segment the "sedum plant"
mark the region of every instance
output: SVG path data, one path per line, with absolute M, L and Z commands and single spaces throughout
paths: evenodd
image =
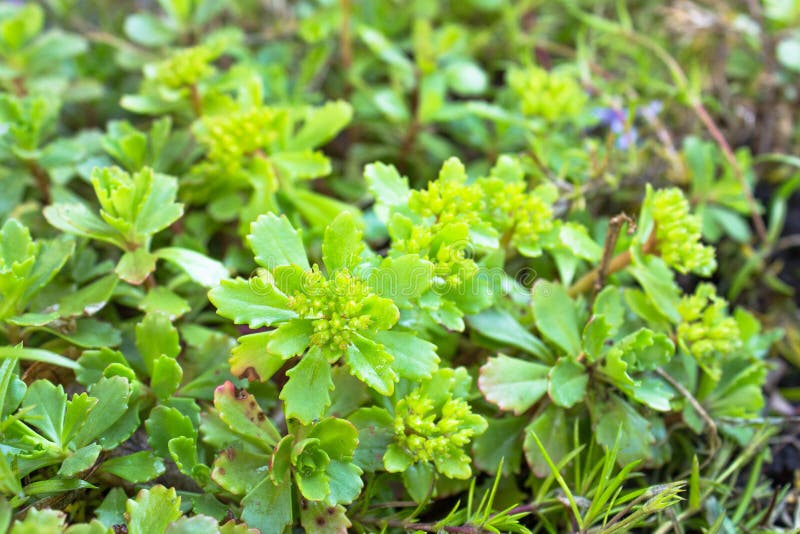
M 800 184 L 789 149 L 794 138 L 791 46 L 797 15 L 784 5 L 661 6 L 600 0 L 587 12 L 576 2 L 397 2 L 393 0 L 271 2 L 218 0 L 52 0 L 0 5 L 0 490 L 0 532 L 179 534 L 482 532 L 610 534 L 628 532 L 792 532 L 799 526 L 789 441 L 797 358 L 793 270 L 792 200 Z

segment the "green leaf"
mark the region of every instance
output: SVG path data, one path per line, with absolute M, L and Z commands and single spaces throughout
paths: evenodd
M 383 469 L 383 457 L 388 446 L 392 441 L 394 437 L 393 418 L 385 409 L 374 406 L 359 409 L 347 418 L 358 428 L 358 444 L 354 456 L 354 462 L 364 470 L 372 472 Z
M 478 381 L 478 386 L 486 400 L 496 405 L 502 410 L 510 410 L 517 414 L 524 412 L 539 400 L 547 391 L 547 384 L 548 366 L 502 355 L 490 359 L 480 369 L 480 375 Z
M 16 520 L 7 534 L 60 534 L 64 531 L 66 520 L 66 516 L 62 511 L 47 509 L 39 510 L 32 507 L 25 516 L 24 520 Z
M 86 393 L 74 395 L 66 404 L 66 408 L 64 416 L 64 421 L 61 432 L 61 444 L 69 443 L 87 420 L 87 416 L 98 403 L 98 399 L 91 397 Z
M 353 343 L 348 347 L 344 358 L 352 374 L 357 377 L 363 382 L 382 395 L 392 395 L 394 388 L 394 383 L 398 380 L 397 375 L 392 368 L 393 356 L 384 350 L 383 346 L 359 335 L 355 335 Z
M 313 329 L 312 321 L 307 319 L 292 319 L 287 322 L 282 324 L 276 329 L 269 333 L 266 348 L 270 353 L 280 356 L 283 359 L 287 359 L 297 355 L 301 355 L 309 345 Z
M 559 226 L 558 235 L 559 244 L 567 248 L 576 256 L 590 262 L 595 262 L 599 261 L 602 255 L 602 247 L 595 242 L 589 235 L 585 227 L 577 223 L 565 223 Z
M 231 381 L 227 381 L 216 389 L 214 395 L 214 405 L 219 412 L 220 418 L 230 427 L 232 431 L 243 437 L 247 441 L 270 453 L 281 437 L 280 434 L 262 410 L 254 397 L 244 390 L 237 390 Z
M 586 353 L 590 361 L 594 361 L 600 358 L 602 352 L 605 348 L 605 344 L 611 335 L 611 327 L 608 323 L 603 315 L 594 315 L 586 325 L 583 331 L 582 340 L 583 351 Z
M 322 152 L 310 150 L 302 150 L 304 151 L 286 152 L 272 154 L 269 159 L 281 173 L 291 177 L 292 180 L 299 180 L 312 179 L 328 175 L 331 171 L 331 164 L 329 159 Z
M 162 405 L 154 407 L 145 423 L 148 438 L 148 442 L 155 452 L 162 457 L 169 458 L 169 441 L 174 438 L 182 436 L 194 439 L 197 433 L 189 417 L 174 408 Z
M 409 306 L 413 300 L 418 298 L 430 288 L 433 277 L 434 269 L 434 264 L 422 258 L 418 254 L 409 254 L 392 258 L 385 258 L 377 269 L 372 270 L 369 275 L 370 284 L 378 295 L 391 299 L 399 306 Z
M 463 96 L 470 96 L 482 94 L 486 90 L 488 83 L 488 76 L 479 65 L 471 61 L 458 60 L 449 64 L 445 72 L 448 84 L 456 94 Z
M 346 420 L 337 418 L 330 417 L 321 421 L 314 426 L 308 434 L 308 438 L 319 439 L 319 446 L 331 459 L 344 461 L 352 458 L 358 442 L 358 433 L 356 427 L 350 422 Z
M 680 292 L 674 281 L 674 275 L 661 258 L 650 256 L 641 257 L 639 254 L 633 253 L 633 263 L 627 269 L 637 280 L 652 303 L 658 311 L 674 323 L 680 322 L 680 315 L 677 308 Z
M 58 313 L 60 317 L 70 317 L 88 315 L 93 315 L 103 308 L 110 298 L 118 282 L 118 278 L 112 274 L 99 279 L 88 285 L 64 297 L 59 301 L 58 308 Z
M 303 356 L 298 364 L 286 373 L 289 379 L 282 389 L 279 397 L 286 403 L 285 412 L 287 418 L 296 418 L 305 424 L 309 424 L 323 415 L 326 407 L 330 405 L 330 392 L 333 387 L 330 365 L 321 351 L 315 346 Z
M 87 386 L 97 381 L 103 376 L 107 367 L 112 364 L 118 364 L 122 366 L 128 366 L 127 360 L 120 352 L 107 348 L 102 348 L 98 350 L 85 350 L 78 361 L 79 368 L 76 372 L 76 377 L 79 383 Z
M 570 449 L 569 445 L 572 425 L 568 423 L 565 410 L 554 405 L 550 405 L 532 421 L 525 429 L 525 438 L 523 446 L 526 459 L 534 474 L 538 477 L 546 477 L 550 472 L 549 465 L 533 439 L 533 434 L 539 437 L 542 444 L 553 462 L 557 464 L 567 455 Z
M 155 269 L 157 257 L 144 248 L 139 248 L 132 252 L 125 252 L 114 270 L 121 279 L 133 285 L 141 285 L 144 281 Z
M 42 349 L 30 348 L 19 346 L 0 346 L 0 359 L 17 359 L 31 361 L 37 361 L 54 365 L 78 371 L 80 367 L 77 362 L 55 353 Z
M 341 269 L 347 269 L 351 270 L 360 263 L 360 255 L 364 247 L 362 239 L 363 233 L 356 220 L 350 212 L 344 211 L 336 217 L 330 225 L 326 228 L 322 245 L 323 262 L 328 270 L 329 274 Z
M 111 325 L 92 318 L 78 319 L 74 322 L 74 329 L 65 331 L 60 329 L 47 327 L 39 327 L 42 329 L 81 348 L 92 348 L 118 346 L 121 340 L 120 332 Z
M 212 288 L 218 285 L 221 280 L 228 280 L 230 277 L 228 270 L 223 264 L 205 255 L 195 251 L 178 247 L 167 247 L 158 249 L 154 254 L 156 257 L 172 263 L 188 275 L 195 282 L 207 288 Z
M 195 479 L 199 484 L 204 485 L 210 480 L 210 468 L 199 461 L 196 438 L 185 436 L 178 436 L 169 440 L 168 444 L 168 449 L 171 457 L 177 466 L 180 472 Z
M 375 213 L 385 224 L 388 220 L 389 210 L 394 207 L 406 205 L 410 194 L 408 179 L 400 175 L 394 166 L 376 162 L 367 165 L 364 170 L 364 177 L 370 191 L 376 200 Z
M 323 502 L 310 501 L 305 503 L 300 509 L 300 523 L 306 532 L 313 532 L 317 534 L 344 534 L 352 524 L 346 516 L 346 509 L 339 505 L 332 507 Z
M 545 344 L 521 325 L 513 316 L 506 311 L 498 308 L 490 308 L 480 313 L 467 317 L 470 327 L 489 339 L 507 346 L 518 348 L 547 361 L 552 360 L 552 354 Z
M 159 18 L 152 14 L 148 13 L 136 13 L 125 18 L 124 25 L 125 34 L 132 40 L 137 43 L 149 47 L 159 47 L 167 45 L 176 37 L 175 32 L 164 22 Z
M 495 474 L 502 460 L 502 471 L 504 476 L 519 473 L 522 453 L 523 431 L 529 420 L 524 417 L 510 417 L 499 419 L 488 419 L 488 429 L 474 440 L 473 455 L 475 463 L 478 468 L 491 474 Z
M 360 493 L 363 486 L 361 475 L 362 471 L 358 466 L 352 463 L 338 460 L 331 460 L 326 470 L 326 474 L 329 480 L 330 489 L 326 501 L 329 505 L 344 504 L 348 504 L 354 501 Z
M 258 485 L 263 479 L 268 478 L 270 459 L 268 455 L 247 451 L 236 443 L 221 452 L 214 462 L 211 478 L 226 490 L 236 495 L 245 495 Z
M 100 467 L 98 471 L 112 474 L 132 483 L 137 484 L 147 482 L 156 478 L 165 472 L 165 465 L 161 458 L 150 451 L 140 451 L 135 453 L 122 456 L 118 456 L 105 461 Z
M 27 485 L 23 489 L 23 493 L 28 496 L 47 495 L 81 490 L 82 489 L 97 489 L 95 486 L 83 480 L 75 479 L 64 479 L 55 478 L 47 480 L 40 480 Z
M 136 346 L 142 356 L 149 375 L 153 376 L 155 361 L 162 355 L 172 358 L 177 357 L 181 350 L 178 331 L 171 323 L 168 317 L 159 313 L 144 316 L 143 320 L 136 325 Z
M 361 217 L 361 213 L 358 207 L 352 205 L 311 190 L 297 188 L 285 192 L 288 199 L 307 222 L 314 228 L 324 228 L 329 224 L 343 211 L 350 211 L 356 219 Z M 298 264 L 305 270 L 309 267 Z
M 131 392 L 130 383 L 124 378 L 116 376 L 108 378 L 103 378 L 89 387 L 89 394 L 98 400 L 85 422 L 75 436 L 72 441 L 78 447 L 83 446 L 96 439 L 103 437 L 104 433 L 112 428 L 128 409 L 128 402 Z M 113 448 L 116 444 L 105 444 L 101 438 L 100 443 L 104 449 Z
M 102 447 L 97 444 L 91 444 L 77 450 L 64 460 L 57 474 L 66 477 L 71 477 L 92 467 L 96 461 L 101 451 Z
M 259 277 L 248 280 L 238 278 L 234 280 L 221 280 L 221 285 L 216 287 L 209 292 L 209 299 L 217 308 L 217 314 L 232 320 L 237 324 L 246 324 L 253 329 L 271 325 L 291 319 L 297 316 L 292 310 L 288 309 L 288 299 L 271 284 L 264 284 Z
M 180 385 L 183 375 L 183 371 L 181 367 L 173 357 L 167 356 L 159 356 L 154 360 L 150 386 L 152 391 L 156 398 L 163 402 L 167 400 L 173 395 Z
M 432 490 L 434 483 L 435 470 L 433 465 L 427 462 L 420 462 L 410 465 L 402 471 L 402 477 L 404 486 L 413 500 L 418 503 L 422 503 L 432 494 Z
M 110 490 L 101 504 L 95 511 L 95 515 L 102 524 L 109 528 L 116 524 L 121 524 L 126 522 L 124 516 L 125 509 L 127 501 L 127 496 L 122 488 L 116 487 Z
M 411 333 L 393 330 L 378 332 L 371 337 L 374 341 L 384 346 L 385 350 L 393 357 L 392 367 L 398 376 L 411 380 L 422 380 L 430 377 L 437 368 L 440 360 L 436 352 L 436 345 L 423 340 Z
M 124 248 L 125 244 L 114 229 L 92 212 L 84 204 L 55 204 L 44 208 L 43 213 L 47 221 L 56 228 L 66 233 L 110 243 L 120 248 Z
M 242 507 L 241 519 L 246 522 L 249 527 L 258 529 L 263 534 L 282 534 L 284 528 L 292 522 L 292 486 L 288 484 L 274 485 L 269 477 L 265 477 L 260 484 L 251 490 L 241 501 Z
M 25 411 L 22 419 L 40 430 L 42 434 L 55 444 L 61 445 L 61 435 L 64 422 L 64 414 L 66 407 L 67 396 L 61 385 L 55 385 L 46 380 L 38 380 L 29 386 L 22 402 L 22 407 Z
M 191 517 L 182 517 L 175 521 L 169 524 L 166 530 L 166 534 L 219 534 L 218 519 L 204 515 L 196 515 Z
M 173 488 L 168 489 L 160 485 L 156 485 L 149 489 L 141 489 L 135 500 L 129 499 L 126 508 L 128 516 L 128 534 L 163 534 L 170 523 L 181 517 L 180 504 L 181 499 Z
M 41 242 L 41 247 L 31 271 L 26 277 L 28 286 L 23 295 L 23 300 L 27 302 L 53 279 L 73 253 L 75 245 L 73 240 L 63 237 L 49 241 Z
M 339 100 L 327 102 L 321 107 L 307 107 L 303 116 L 303 124 L 297 133 L 287 143 L 288 150 L 302 150 L 321 146 L 335 137 L 351 120 L 353 113 L 352 105 L 344 101 Z
M 282 215 L 279 217 L 272 213 L 268 213 L 260 216 L 251 224 L 250 233 L 247 237 L 247 243 L 255 254 L 255 260 L 258 264 L 271 270 L 278 266 L 285 265 L 297 265 L 305 270 L 310 268 L 300 233 L 294 229 L 286 217 Z
M 541 335 L 560 347 L 567 355 L 575 357 L 579 355 L 581 347 L 581 339 L 576 309 L 574 304 L 563 287 L 545 280 L 538 280 L 532 290 L 532 305 L 535 323 Z
M 671 400 L 675 394 L 672 388 L 661 378 L 648 376 L 641 379 L 638 384 L 634 385 L 630 393 L 633 398 L 655 410 L 659 411 L 666 412 L 671 410 Z
M 570 358 L 560 358 L 554 367 L 549 370 L 548 377 L 548 394 L 555 404 L 562 407 L 569 408 L 583 400 L 586 394 L 586 389 L 589 378 L 584 366 Z
M 623 305 L 621 296 L 618 286 L 610 285 L 603 288 L 596 296 L 593 306 L 593 314 L 596 316 L 602 315 L 609 326 L 612 336 L 622 325 L 625 318 L 625 309 Z
M 231 373 L 239 377 L 246 377 L 252 381 L 267 381 L 286 363 L 283 357 L 267 351 L 267 344 L 273 335 L 272 331 L 242 336 L 238 340 L 239 344 L 233 348 L 229 362 Z
M 159 286 L 149 290 L 137 307 L 147 314 L 160 313 L 167 316 L 172 321 L 179 318 L 191 310 L 189 303 L 184 299 L 166 287 Z
M 370 50 L 399 73 L 401 77 L 406 83 L 410 84 L 413 78 L 414 65 L 405 55 L 402 51 L 389 40 L 380 32 L 371 27 L 361 25 L 358 29 L 358 34 Z
M 619 449 L 617 457 L 617 461 L 620 466 L 639 460 L 645 460 L 651 457 L 651 449 L 656 440 L 651 431 L 651 426 L 648 420 L 634 410 L 632 406 L 619 397 L 612 394 L 608 400 L 590 404 L 592 414 L 595 427 L 595 435 L 598 443 L 610 449 L 614 447 L 619 434 Z

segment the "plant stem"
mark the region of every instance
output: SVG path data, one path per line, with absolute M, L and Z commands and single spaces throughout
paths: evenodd
M 631 230 L 635 227 L 635 222 L 623 212 L 612 218 L 609 222 L 606 235 L 601 262 L 594 286 L 594 291 L 596 295 L 603 287 L 608 270 L 612 255 L 616 245 L 622 225 L 627 222 Z
M 350 68 L 353 63 L 353 38 L 350 32 L 350 13 L 352 9 L 350 4 L 350 0 L 339 0 L 339 7 L 342 13 L 342 20 L 339 29 L 339 61 L 342 67 L 342 70 L 346 77 Z
M 458 534 L 481 534 L 490 531 L 479 526 L 468 525 L 456 526 L 441 526 L 437 523 L 410 523 L 405 520 L 395 520 L 379 518 L 362 518 L 360 522 L 395 528 L 401 528 L 406 531 L 410 531 L 414 530 L 434 533 L 439 532 L 444 532 Z M 506 515 L 535 512 L 539 507 L 535 504 L 528 504 L 515 507 L 507 511 Z M 495 516 L 498 514 L 493 514 L 490 518 Z
M 45 204 L 49 204 L 51 199 L 50 186 L 50 178 L 46 171 L 33 160 L 26 159 L 25 162 L 26 167 L 35 180 L 37 187 L 42 195 L 42 199 Z
M 191 102 L 193 110 L 198 118 L 203 115 L 203 108 L 202 99 L 198 88 L 196 83 L 193 83 L 190 87 Z
M 692 103 L 692 108 L 718 145 L 735 175 L 739 183 L 751 213 L 751 218 L 760 242 L 765 242 L 767 236 L 765 223 L 759 212 L 758 207 L 744 175 L 729 144 L 701 102 L 698 100 Z
M 595 287 L 602 273 L 603 277 L 619 272 L 630 264 L 632 258 L 630 250 L 625 250 L 607 262 L 604 269 L 602 264 L 583 276 L 568 289 L 568 296 L 575 297 L 588 291 Z M 656 233 L 654 229 L 648 239 L 642 247 L 643 253 L 652 253 L 656 251 Z
M 695 397 L 680 383 L 662 369 L 657 367 L 656 373 L 663 378 L 683 396 L 692 406 L 709 428 L 710 434 L 710 448 L 709 459 L 713 457 L 714 453 L 718 450 L 720 443 L 717 427 L 713 420 Z

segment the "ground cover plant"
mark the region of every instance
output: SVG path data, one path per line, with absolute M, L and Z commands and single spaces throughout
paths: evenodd
M 800 4 L 775 0 L 669 2 L 490 0 L 400 2 L 395 0 L 162 0 L 154 1 L 52 0 L 3 3 L 0 15 L 0 533 L 76 533 L 491 532 L 605 533 L 796 532 L 800 530 L 798 421 L 800 346 L 797 305 L 800 164 L 796 123 L 800 66 Z

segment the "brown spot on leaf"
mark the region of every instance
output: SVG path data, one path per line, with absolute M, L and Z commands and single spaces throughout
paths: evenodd
M 248 367 L 240 376 L 239 378 L 245 378 L 251 381 L 260 381 L 260 376 L 253 367 Z
M 326 525 L 326 519 L 320 516 L 316 518 L 315 521 L 318 526 L 322 527 Z

